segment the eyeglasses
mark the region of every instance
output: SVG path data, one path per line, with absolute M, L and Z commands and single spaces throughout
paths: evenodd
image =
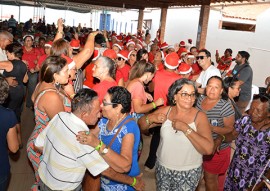
M 103 102 L 102 100 L 103 106 L 113 105 L 117 105 L 119 103 L 110 103 L 103 100 Z
M 124 58 L 118 57 L 117 60 L 120 61 Z
M 196 59 L 199 60 L 199 59 L 203 60 L 206 56 L 196 56 Z
M 196 94 L 195 93 L 189 94 L 184 92 L 180 92 L 176 94 L 180 94 L 181 98 L 186 99 L 190 97 L 191 99 L 195 99 L 196 98 Z
M 259 100 L 263 103 L 270 101 L 269 100 L 269 99 L 266 95 L 260 94 L 254 94 L 253 96 L 253 100 L 261 99 Z

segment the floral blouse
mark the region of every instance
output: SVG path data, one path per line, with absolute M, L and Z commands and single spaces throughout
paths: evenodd
M 236 149 L 232 160 L 229 168 L 225 183 L 224 191 L 232 191 L 245 190 L 251 188 L 255 185 L 256 181 L 260 182 L 259 178 L 261 173 L 265 170 L 264 174 L 268 171 L 270 166 L 265 167 L 267 163 L 270 158 L 270 128 L 263 130 L 259 130 L 255 129 L 252 125 L 250 116 L 245 116 L 236 121 L 235 126 L 236 130 L 239 134 L 235 142 L 236 144 Z M 261 190 L 268 190 L 265 186 L 265 188 Z

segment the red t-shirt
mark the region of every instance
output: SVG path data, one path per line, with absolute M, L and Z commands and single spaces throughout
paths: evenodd
M 129 78 L 129 72 L 131 68 L 129 65 L 125 64 L 125 66 L 121 68 L 117 68 L 116 75 L 116 81 L 118 82 L 122 77 L 124 78 L 124 82 L 127 82 Z M 117 73 L 121 73 L 122 74 L 117 74 Z
M 160 70 L 158 71 L 157 71 L 153 79 L 154 85 L 154 100 L 156 100 L 159 98 L 163 98 L 164 100 L 164 106 L 168 105 L 167 104 L 167 98 L 168 90 L 172 83 L 181 78 L 182 77 L 178 74 L 174 72 L 170 72 L 166 70 Z
M 94 84 L 93 90 L 94 90 L 98 93 L 98 97 L 101 104 L 102 102 L 102 101 L 107 92 L 108 89 L 114 86 L 118 86 L 117 85 L 116 81 L 107 81 L 105 80 L 101 82 L 95 85 Z
M 93 88 L 95 84 L 94 83 L 93 71 L 92 70 L 94 66 L 94 65 L 95 64 L 91 63 L 87 65 L 85 69 L 85 80 L 83 84 L 84 85 L 90 88 Z
M 222 61 L 223 59 L 223 62 L 227 62 L 227 64 L 220 62 L 218 64 L 217 68 L 220 70 L 228 70 L 229 69 L 232 62 L 230 61 L 232 61 L 232 57 L 227 57 L 226 59 L 223 55 L 221 58 Z
M 200 74 L 202 70 L 201 66 L 198 66 L 200 65 L 196 62 L 197 63 L 193 63 L 191 66 L 193 71 L 192 74 L 193 75 L 199 75 Z
M 36 50 L 40 52 L 39 53 L 40 55 L 44 55 L 45 53 L 45 52 L 44 48 L 40 47 L 36 47 Z
M 23 51 L 22 60 L 23 60 L 27 61 L 29 70 L 31 69 L 35 69 L 36 65 L 37 62 L 40 55 L 40 52 L 34 48 L 33 48 L 29 51 L 26 50 L 24 46 L 23 47 Z
M 46 58 L 49 56 L 45 54 L 39 57 L 41 58 L 38 59 L 38 63 L 36 64 L 40 67 L 38 68 L 41 68 L 43 63 L 46 59 Z
M 155 56 L 151 51 L 148 53 L 148 59 L 150 63 L 153 63 Z

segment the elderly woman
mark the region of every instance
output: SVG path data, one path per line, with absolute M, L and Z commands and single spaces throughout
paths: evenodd
M 269 145 L 270 137 L 270 121 L 269 116 L 270 112 L 270 103 L 269 98 L 263 95 L 258 94 L 254 95 L 252 104 L 248 114 L 235 122 L 234 129 L 231 133 L 225 135 L 225 141 L 228 142 L 235 140 L 236 147 L 227 175 L 224 188 L 225 191 L 234 190 L 261 190 L 265 191 L 268 190 L 264 184 L 260 179 L 263 174 L 270 179 L 270 166 L 269 162 L 270 150 L 270 143 Z
M 40 180 L 37 170 L 40 162 L 42 159 L 42 155 L 34 148 L 34 143 L 37 137 L 42 131 L 46 126 L 51 119 L 57 114 L 62 111 L 70 111 L 70 100 L 61 87 L 61 85 L 64 85 L 68 83 L 68 67 L 65 59 L 57 56 L 49 56 L 44 62 L 42 67 L 40 71 L 40 82 L 37 86 L 33 94 L 32 98 L 34 101 L 34 106 L 35 120 L 36 124 L 34 129 L 28 141 L 27 146 L 27 151 L 29 159 L 32 163 L 35 173 L 36 183 L 32 186 L 32 190 L 37 190 L 38 184 Z
M 93 77 L 94 77 L 100 80 L 100 82 L 95 85 L 94 84 L 93 90 L 95 90 L 98 94 L 99 100 L 101 104 L 102 102 L 102 101 L 108 89 L 114 86 L 117 86 L 117 82 L 115 80 L 116 67 L 114 61 L 111 59 L 107 57 L 101 56 L 94 62 L 93 73 Z
M 138 122 L 141 129 L 143 131 L 156 126 L 162 124 L 160 134 L 161 138 L 157 153 L 156 173 L 157 185 L 157 190 L 195 190 L 200 179 L 202 171 L 202 155 L 209 154 L 212 152 L 213 146 L 213 140 L 212 140 L 210 127 L 206 116 L 204 113 L 193 107 L 194 103 L 195 103 L 197 91 L 193 82 L 186 79 L 178 79 L 170 86 L 168 96 L 168 106 L 160 108 L 152 113 L 142 117 Z
M 0 190 L 4 191 L 7 190 L 10 174 L 10 167 L 8 154 L 8 150 L 12 152 L 12 153 L 16 153 L 17 152 L 19 148 L 19 144 L 17 136 L 16 127 L 17 121 L 16 116 L 13 111 L 2 106 L 9 94 L 9 86 L 7 82 L 4 77 L 0 74 L 0 121 L 1 125 L 0 132 L 0 164 L 1 168 L 0 173 Z
M 220 146 L 220 140 L 216 139 L 219 135 L 223 135 L 228 133 L 233 130 L 234 118 L 234 110 L 231 106 L 229 102 L 225 101 L 228 99 L 224 93 L 223 94 L 224 86 L 223 82 L 221 78 L 217 76 L 213 76 L 208 80 L 205 93 L 206 93 L 206 96 L 202 95 L 198 100 L 197 104 L 197 108 L 202 111 L 205 112 L 208 118 L 212 132 L 212 135 L 214 140 L 215 146 L 211 155 L 204 156 L 203 164 L 205 185 L 206 185 L 206 190 L 212 191 L 223 190 L 224 180 L 224 175 L 226 172 L 230 162 L 230 147 L 229 143 L 222 143 Z
M 140 171 L 137 159 L 138 157 L 138 149 L 140 137 L 140 131 L 138 126 L 134 120 L 129 113 L 131 108 L 131 95 L 126 89 L 122 87 L 117 86 L 109 89 L 102 101 L 102 117 L 98 124 L 98 139 L 92 132 L 88 134 L 84 132 L 80 132 L 77 139 L 83 144 L 88 144 L 91 146 L 96 148 L 108 164 L 116 171 L 121 173 L 125 173 L 130 176 L 134 177 L 140 174 Z M 107 191 L 116 190 L 135 190 L 132 186 L 125 185 L 108 179 L 102 176 L 101 179 L 101 190 Z

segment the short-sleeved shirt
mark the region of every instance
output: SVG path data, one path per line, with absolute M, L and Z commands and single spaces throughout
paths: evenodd
M 206 110 L 208 111 L 203 110 L 201 106 L 202 102 L 205 98 L 205 96 L 201 95 L 198 99 L 196 107 L 200 110 L 202 111 L 206 114 L 210 124 L 214 126 L 217 126 L 222 128 L 224 127 L 224 123 L 223 118 L 225 117 L 229 117 L 234 115 L 234 109 L 232 108 L 230 103 L 222 99 L 220 99 L 217 103 L 211 110 Z M 229 143 L 222 143 L 220 149 L 224 149 L 228 147 L 229 145 Z M 216 139 L 218 135 L 218 134 L 213 132 L 212 135 L 214 140 L 215 139 Z
M 40 52 L 34 48 L 33 47 L 30 51 L 26 51 L 25 47 L 23 45 L 23 51 L 22 60 L 23 60 L 27 61 L 29 70 L 31 69 L 35 69 L 36 64 L 38 60 L 39 55 L 40 57 Z
M 79 131 L 89 131 L 88 127 L 82 120 L 72 113 L 64 112 L 60 112 L 59 114 L 55 115 L 44 130 L 40 133 L 35 142 L 36 147 L 43 147 L 43 159 L 40 164 L 38 172 L 41 179 L 51 190 L 72 190 L 78 187 L 82 181 L 87 168 L 91 174 L 95 176 L 106 170 L 109 166 L 94 148 L 88 145 L 81 144 L 75 139 Z
M 127 88 L 128 90 L 131 94 L 131 98 L 132 100 L 137 99 L 139 99 L 143 101 L 143 104 L 146 104 L 147 103 L 147 99 L 145 90 L 143 84 L 138 81 L 135 82 L 133 82 L 130 86 L 129 84 Z M 134 108 L 132 106 L 131 112 L 134 112 Z
M 43 63 L 46 59 L 46 58 L 49 56 L 45 54 L 41 56 L 40 57 L 38 60 L 38 61 L 37 65 L 41 68 Z
M 205 88 L 207 84 L 208 79 L 212 77 L 213 76 L 217 76 L 221 77 L 221 73 L 220 72 L 215 66 L 211 65 L 204 71 L 204 69 L 200 74 L 200 75 L 196 81 L 197 83 L 201 84 L 201 88 Z
M 159 98 L 163 98 L 164 100 L 164 104 L 166 107 L 167 103 L 167 100 L 168 90 L 172 83 L 173 83 L 177 80 L 181 78 L 182 77 L 178 74 L 174 72 L 172 72 L 165 70 L 158 70 L 156 73 L 154 79 L 153 77 L 154 86 L 155 84 L 154 91 L 154 100 L 156 100 Z
M 9 130 L 14 127 L 17 123 L 17 121 L 15 113 L 11 110 L 6 108 L 1 105 L 0 106 L 0 124 L 1 122 L 0 131 L 0 168 L 0 179 L 1 179 L 9 174 L 10 170 L 9 158 L 8 157 L 8 152 L 7 137 L 6 137 Z
M 109 81 L 105 80 L 97 84 L 93 87 L 93 91 L 94 90 L 98 93 L 98 97 L 101 104 L 102 102 L 102 101 L 108 90 L 110 88 L 114 86 L 118 86 L 117 85 L 116 81 Z
M 125 83 L 126 82 L 127 82 L 129 78 L 129 72 L 131 68 L 129 65 L 125 64 L 125 66 L 121 68 L 117 68 L 116 75 L 116 81 L 118 82 L 120 79 L 117 78 L 117 73 L 121 73 L 123 77 Z
M 236 64 L 232 72 L 232 75 L 237 77 L 238 79 L 239 80 L 245 82 L 241 85 L 241 89 L 239 97 L 239 101 L 248 101 L 251 99 L 252 83 L 253 77 L 253 73 L 252 69 L 248 63 L 244 63 L 246 64 L 240 65 Z

